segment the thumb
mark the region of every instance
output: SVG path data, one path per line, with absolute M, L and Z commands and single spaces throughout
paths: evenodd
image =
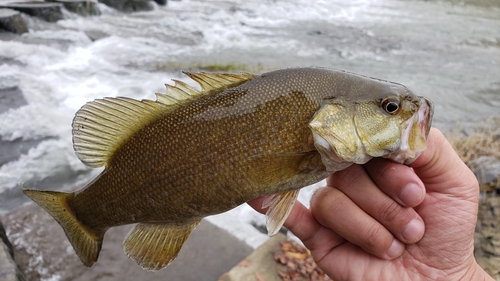
M 427 149 L 419 156 L 415 162 L 410 165 L 426 186 L 427 192 L 436 192 L 460 197 L 464 196 L 468 199 L 475 199 L 479 194 L 479 186 L 474 174 L 472 172 L 459 157 L 441 132 L 437 128 L 432 128 L 427 139 Z

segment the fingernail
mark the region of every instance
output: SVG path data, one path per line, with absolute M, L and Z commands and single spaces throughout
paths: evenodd
M 395 238 L 392 244 L 387 252 L 387 257 L 388 255 L 389 259 L 393 259 L 399 257 L 404 251 L 405 247 L 403 243 L 396 239 Z
M 412 207 L 417 205 L 421 201 L 422 197 L 422 188 L 418 185 L 414 183 L 408 183 L 403 189 L 399 196 L 400 200 L 405 204 L 408 206 Z
M 421 239 L 424 233 L 425 227 L 423 222 L 419 219 L 415 218 L 409 222 L 405 229 L 401 234 L 406 243 L 415 243 Z

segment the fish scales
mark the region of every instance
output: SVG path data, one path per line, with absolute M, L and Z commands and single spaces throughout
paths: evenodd
M 253 169 L 248 164 L 248 159 L 285 152 L 303 153 L 312 150 L 307 141 L 310 134 L 307 124 L 320 105 L 323 98 L 333 93 L 321 89 L 327 88 L 299 72 L 290 83 L 282 83 L 280 77 L 268 77 L 224 91 L 216 96 L 209 96 L 179 109 L 145 127 L 115 153 L 108 169 L 92 186 L 81 191 L 69 203 L 76 209 L 81 210 L 79 218 L 87 225 L 98 228 L 103 228 L 142 221 L 176 221 L 189 218 L 197 218 L 225 211 L 260 195 L 281 192 L 287 190 L 274 190 L 274 185 L 262 191 L 259 184 L 245 179 L 245 173 Z M 129 163 L 116 169 L 114 163 Z M 112 201 L 102 193 L 112 194 Z M 319 180 L 317 176 L 305 185 Z M 318 171 L 321 175 L 325 173 L 325 169 Z
M 239 74 L 185 73 L 202 86 L 202 91 L 194 90 L 182 82 L 176 81 L 174 86 L 167 86 L 167 95 L 157 94 L 157 101 L 138 101 L 126 98 L 106 98 L 89 102 L 78 111 L 73 122 L 74 146 L 79 159 L 90 167 L 105 166 L 104 172 L 76 193 L 66 193 L 28 189 L 23 191 L 53 216 L 63 228 L 75 251 L 85 265 L 91 266 L 97 259 L 106 230 L 113 226 L 138 223 L 124 240 L 124 251 L 142 267 L 151 270 L 162 269 L 175 258 L 189 235 L 203 217 L 223 212 L 259 196 L 268 196 L 263 205 L 267 210 L 267 228 L 270 236 L 278 232 L 293 207 L 300 188 L 314 183 L 354 163 L 363 164 L 373 157 L 385 157 L 401 163 L 408 163 L 414 160 L 425 147 L 425 141 L 430 128 L 433 106 L 427 99 L 415 95 L 403 85 L 341 71 L 319 68 L 295 68 L 273 71 L 261 75 Z

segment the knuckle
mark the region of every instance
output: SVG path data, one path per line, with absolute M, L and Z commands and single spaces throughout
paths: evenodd
M 328 185 L 336 187 L 336 188 L 341 189 L 356 185 L 360 178 L 360 171 L 363 169 L 358 165 L 352 165 L 347 168 L 343 170 L 335 172 L 329 177 L 327 181 Z
M 319 189 L 315 191 L 311 199 L 310 209 L 313 215 L 320 223 L 325 224 L 325 222 L 334 219 L 337 215 L 342 213 L 342 209 L 345 204 L 344 200 L 342 200 L 346 195 L 335 188 L 329 187 L 325 187 Z
M 396 201 L 390 200 L 386 200 L 386 201 L 379 209 L 379 213 L 378 220 L 382 222 L 395 222 L 400 220 L 404 218 L 403 215 L 403 209 Z
M 382 227 L 380 225 L 376 224 L 372 224 L 371 226 L 367 227 L 362 238 L 362 244 L 364 245 L 363 248 L 368 249 L 374 249 L 379 248 L 381 244 L 381 240 L 383 239 L 384 232 Z

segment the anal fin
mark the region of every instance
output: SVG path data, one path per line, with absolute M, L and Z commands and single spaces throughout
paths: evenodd
M 125 253 L 139 265 L 145 269 L 150 270 L 159 270 L 166 266 L 176 258 L 182 246 L 187 239 L 191 232 L 201 221 L 197 221 L 184 224 L 172 224 L 150 223 L 139 223 L 130 231 L 125 239 L 123 246 Z
M 266 225 L 268 232 L 268 236 L 276 235 L 284 223 L 286 219 L 290 213 L 297 199 L 299 193 L 299 189 L 272 195 L 266 199 L 263 203 L 262 208 L 268 208 L 266 215 Z

